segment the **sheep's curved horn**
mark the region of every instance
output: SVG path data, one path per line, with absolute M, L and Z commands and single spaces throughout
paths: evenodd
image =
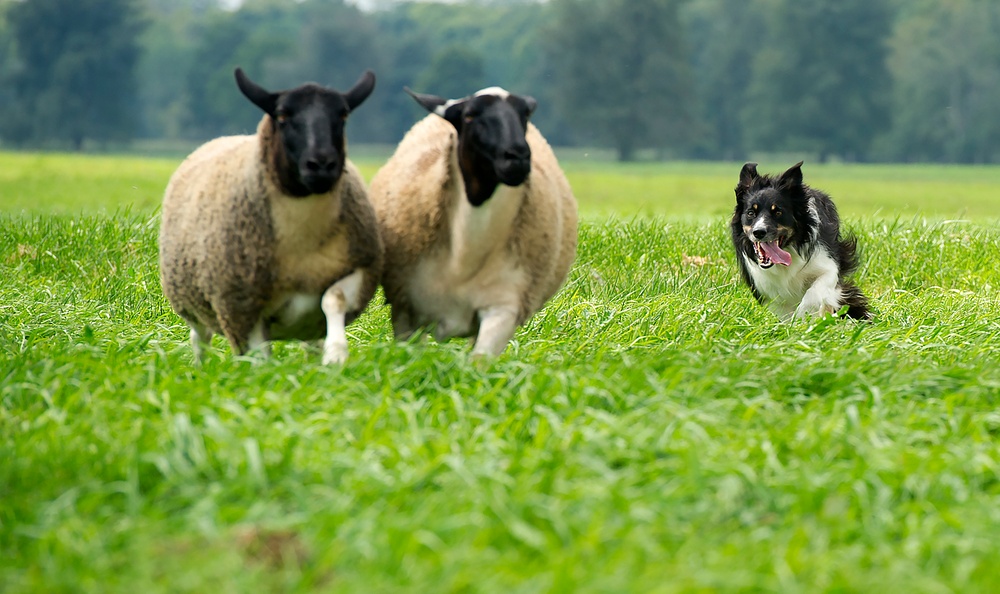
M 409 87 L 404 87 L 404 91 L 412 97 L 423 107 L 428 111 L 443 116 L 445 110 L 448 106 L 449 101 L 442 97 L 434 95 L 418 93 L 413 91 Z
M 359 105 L 370 95 L 374 88 L 375 84 L 375 76 L 372 70 L 366 70 L 350 90 L 345 93 L 344 96 L 350 110 L 354 110 Z
M 268 91 L 248 78 L 241 68 L 237 67 L 234 73 L 237 84 L 242 93 L 253 103 L 266 113 L 273 116 L 276 108 L 278 94 Z

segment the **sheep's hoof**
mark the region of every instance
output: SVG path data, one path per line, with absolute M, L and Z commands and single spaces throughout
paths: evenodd
M 476 370 L 485 371 L 491 368 L 497 359 L 497 356 L 491 353 L 478 351 L 473 350 L 469 358 L 471 364 Z
M 348 349 L 346 344 L 337 344 L 331 345 L 327 344 L 324 348 L 323 360 L 322 361 L 324 365 L 335 365 L 344 364 L 348 357 Z

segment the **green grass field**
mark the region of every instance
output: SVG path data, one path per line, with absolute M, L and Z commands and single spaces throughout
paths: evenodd
M 464 341 L 394 343 L 381 298 L 350 328 L 351 358 L 344 367 L 323 368 L 317 346 L 282 342 L 269 361 L 233 357 L 220 338 L 202 368 L 193 365 L 185 327 L 170 310 L 159 289 L 156 252 L 159 195 L 177 160 L 0 153 L 0 592 L 608 592 L 994 592 L 1000 589 L 1000 208 L 998 167 L 805 165 L 806 181 L 832 193 L 849 228 L 860 237 L 863 265 L 856 278 L 871 299 L 878 318 L 869 324 L 829 319 L 780 325 L 739 282 L 726 228 L 739 164 L 609 164 L 576 160 L 564 163 L 584 213 L 577 262 L 565 287 L 492 365 L 473 364 Z M 777 172 L 791 163 L 762 163 L 760 171 Z M 369 177 L 379 163 L 361 163 Z

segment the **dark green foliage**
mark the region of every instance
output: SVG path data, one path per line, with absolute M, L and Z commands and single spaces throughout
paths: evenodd
M 16 60 L 5 84 L 11 86 L 0 131 L 4 139 L 15 144 L 58 144 L 79 150 L 85 140 L 104 141 L 129 139 L 135 133 L 140 107 L 137 101 L 134 67 L 140 55 L 139 36 L 143 27 L 138 0 L 33 0 L 9 5 L 5 14 L 16 53 Z
M 552 62 L 558 104 L 583 143 L 609 144 L 617 150 L 620 161 L 632 160 L 637 149 L 649 147 L 671 149 L 689 137 L 693 98 L 690 73 L 676 0 L 556 0 L 551 4 L 555 14 L 551 26 L 546 31 L 546 58 Z
M 432 94 L 448 98 L 461 98 L 487 86 L 483 70 L 483 60 L 480 54 L 461 45 L 452 45 L 437 53 L 422 76 L 417 80 L 416 88 Z
M 735 161 L 746 160 L 748 147 L 742 123 L 743 113 L 747 106 L 747 91 L 753 76 L 752 59 L 755 50 L 761 43 L 764 15 L 755 2 L 744 0 L 701 0 L 683 5 L 684 20 L 692 54 L 698 121 L 701 125 L 694 136 L 691 152 L 695 156 Z
M 891 43 L 891 62 L 895 79 L 893 103 L 893 126 L 883 145 L 889 158 L 907 160 L 937 160 L 977 163 L 996 162 L 1000 157 L 1000 103 L 996 99 L 1000 94 L 1000 48 L 1000 4 L 975 0 L 960 0 L 946 3 L 924 1 L 914 4 L 899 23 Z
M 493 84 L 539 99 L 534 120 L 554 145 L 612 148 L 620 158 L 685 157 L 736 160 L 866 160 L 997 162 L 1000 143 L 1000 57 L 1000 4 L 983 0 L 596 0 L 420 2 L 375 1 L 362 4 L 340 0 L 246 0 L 236 10 L 217 0 L 0 0 L 0 143 L 55 147 L 117 143 L 132 138 L 204 140 L 211 136 L 251 131 L 260 115 L 236 93 L 231 74 L 237 64 L 268 86 L 292 86 L 311 80 L 341 88 L 350 85 L 366 67 L 376 71 L 376 92 L 350 123 L 351 142 L 394 144 L 422 113 L 401 90 L 433 85 L 441 95 L 460 96 Z
M 196 137 L 205 138 L 227 134 L 252 133 L 263 114 L 239 93 L 233 75 L 234 69 L 239 65 L 253 78 L 268 87 L 277 90 L 280 86 L 269 81 L 264 72 L 268 60 L 280 60 L 292 52 L 298 33 L 296 23 L 284 17 L 286 13 L 274 7 L 265 6 L 260 9 L 245 8 L 234 13 L 214 12 L 199 20 L 195 36 L 196 41 L 190 67 L 186 75 L 187 101 L 181 116 L 191 134 Z
M 399 134 L 390 140 L 394 142 L 418 119 L 427 114 L 401 91 L 404 85 L 418 91 L 454 98 L 466 96 L 486 86 L 501 86 L 513 92 L 534 96 L 539 102 L 539 110 L 533 118 L 549 138 L 565 144 L 566 134 L 560 135 L 564 121 L 554 103 L 551 87 L 542 58 L 538 30 L 549 17 L 547 6 L 531 2 L 478 3 L 477 4 L 401 3 L 392 9 L 370 14 L 377 27 L 381 53 L 387 56 L 384 91 L 388 96 L 382 117 L 395 123 Z M 447 85 L 443 92 L 424 85 Z
M 285 4 L 277 4 L 292 22 L 278 34 L 288 35 L 292 46 L 285 51 L 278 47 L 273 53 L 262 56 L 264 71 L 261 76 L 274 88 L 290 88 L 311 80 L 344 92 L 351 87 L 367 68 L 376 73 L 376 92 L 351 119 L 348 129 L 348 139 L 389 142 L 393 131 L 377 114 L 382 109 L 388 89 L 382 89 L 387 75 L 386 59 L 375 23 L 357 8 L 341 0 L 307 0 L 290 7 Z
M 821 162 L 833 154 L 854 161 L 867 155 L 874 137 L 889 126 L 888 97 L 890 82 L 886 61 L 886 40 L 891 30 L 892 21 L 889 0 L 762 0 L 759 5 L 766 10 L 762 27 L 755 35 L 755 51 L 749 63 L 750 77 L 742 117 L 749 146 L 771 150 L 815 154 Z

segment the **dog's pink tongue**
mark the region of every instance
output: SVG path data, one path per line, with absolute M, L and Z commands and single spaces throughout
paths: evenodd
M 773 262 L 787 266 L 791 264 L 792 259 L 790 254 L 779 247 L 777 240 L 772 242 L 763 242 L 760 244 L 763 251 Z

